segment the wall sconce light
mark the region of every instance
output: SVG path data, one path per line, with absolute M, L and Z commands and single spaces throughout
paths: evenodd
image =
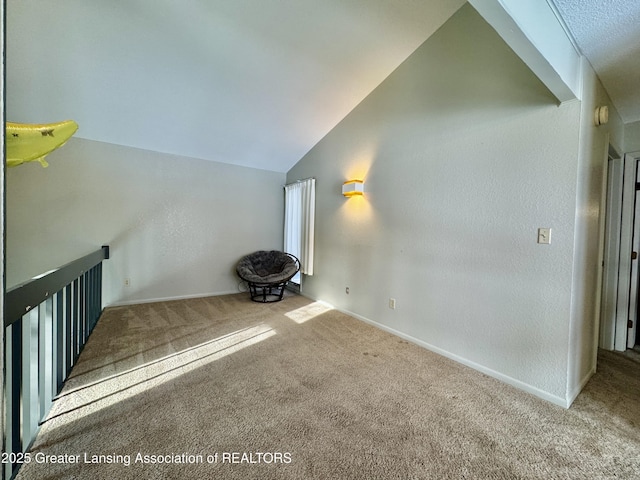
M 345 197 L 358 196 L 363 195 L 364 191 L 364 182 L 361 180 L 349 180 L 343 184 L 342 189 L 342 193 Z
M 596 126 L 604 125 L 608 123 L 609 116 L 608 113 L 608 107 L 606 106 L 600 106 L 595 109 L 595 116 L 594 121 Z

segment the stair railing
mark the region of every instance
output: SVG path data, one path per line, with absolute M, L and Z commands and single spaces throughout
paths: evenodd
M 58 394 L 102 313 L 102 261 L 109 258 L 109 247 L 104 245 L 101 249 L 6 291 L 4 324 L 5 332 L 5 416 L 4 447 L 5 478 L 13 478 L 22 464 L 29 459 L 27 452 L 38 432 L 39 426 L 49 412 L 54 398 Z

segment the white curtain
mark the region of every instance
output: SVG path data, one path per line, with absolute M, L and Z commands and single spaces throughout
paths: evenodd
M 314 248 L 315 197 L 315 179 L 311 178 L 291 184 L 285 186 L 285 211 L 284 234 L 284 251 L 294 255 L 301 261 L 301 273 L 308 275 L 313 275 Z

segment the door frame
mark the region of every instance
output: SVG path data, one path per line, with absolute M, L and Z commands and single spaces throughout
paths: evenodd
M 598 264 L 601 266 L 598 289 L 601 293 L 597 307 L 598 328 L 595 329 L 599 334 L 595 341 L 596 347 L 608 350 L 614 349 L 619 271 L 621 220 L 624 161 L 610 146 L 603 175 L 601 208 L 600 233 L 600 256 Z
M 628 318 L 629 322 L 627 326 L 626 347 L 629 350 L 635 346 L 638 311 L 639 263 L 637 256 L 640 251 L 640 195 L 638 195 L 638 186 L 640 182 L 638 169 L 640 164 L 640 160 L 636 160 L 636 179 L 635 188 L 636 192 L 634 204 L 634 208 L 632 234 L 632 253 L 630 283 L 629 308 Z
M 601 348 L 609 350 L 625 351 L 627 346 L 628 327 L 630 300 L 631 277 L 634 219 L 636 188 L 637 163 L 640 159 L 640 151 L 624 154 L 623 161 L 622 209 L 621 217 L 620 230 L 618 285 L 616 296 L 616 311 L 615 316 L 604 316 L 600 310 L 600 332 L 605 331 L 612 332 L 613 338 L 613 345 L 600 343 Z M 601 245 L 601 254 L 604 259 L 604 241 Z M 604 282 L 601 282 L 601 288 L 604 288 Z M 609 193 L 605 193 L 607 200 Z M 602 295 L 606 294 L 602 290 Z

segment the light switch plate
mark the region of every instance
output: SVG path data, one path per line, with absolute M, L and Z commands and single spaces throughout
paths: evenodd
M 539 228 L 538 231 L 538 244 L 550 244 L 551 242 L 551 228 Z

